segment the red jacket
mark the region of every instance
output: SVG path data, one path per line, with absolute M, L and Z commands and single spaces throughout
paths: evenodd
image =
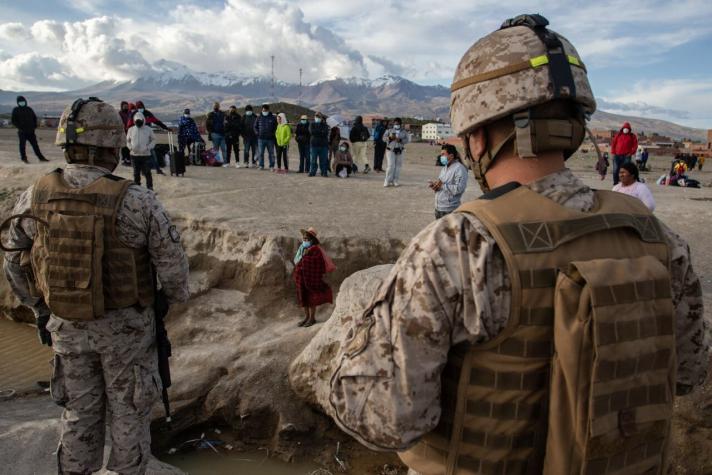
M 302 258 L 295 267 L 293 277 L 295 281 L 297 289 L 297 295 L 300 306 L 305 307 L 314 307 L 328 303 L 333 303 L 333 294 L 331 289 L 328 284 L 323 281 L 323 277 L 326 272 L 326 263 L 321 250 L 316 244 L 306 250 Z
M 634 155 L 638 147 L 638 141 L 637 136 L 633 133 L 629 123 L 625 122 L 618 133 L 614 137 L 611 143 L 611 153 L 614 155 L 630 156 Z M 622 132 L 623 128 L 628 128 L 630 133 L 626 134 Z

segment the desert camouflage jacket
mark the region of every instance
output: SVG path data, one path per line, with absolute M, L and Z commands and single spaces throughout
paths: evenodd
M 170 302 L 182 302 L 188 300 L 188 261 L 180 241 L 180 235 L 153 192 L 138 186 L 130 185 L 117 216 L 117 231 L 119 240 L 131 248 L 148 248 L 152 262 L 156 269 L 160 282 Z M 5 254 L 4 267 L 5 274 L 15 294 L 23 305 L 30 307 L 36 316 L 50 314 L 49 310 L 43 300 L 31 296 L 27 282 L 28 278 L 20 264 L 21 252 L 9 252 Z M 65 169 L 63 177 L 70 186 L 77 187 L 87 186 L 101 176 L 111 172 L 100 167 L 78 164 L 68 164 Z M 15 219 L 9 229 L 9 238 L 5 245 L 12 248 L 29 248 L 36 233 L 36 224 L 34 220 L 21 220 Z M 26 214 L 31 212 L 32 185 L 20 197 L 11 214 Z M 106 317 L 110 318 L 112 313 L 121 312 L 125 314 L 127 310 L 139 312 L 133 308 L 108 311 Z
M 342 429 L 370 448 L 378 450 L 404 450 L 436 426 L 440 416 L 441 374 L 451 347 L 464 342 L 477 345 L 492 339 L 505 327 L 510 313 L 511 287 L 504 259 L 492 236 L 478 219 L 467 213 L 454 213 L 432 223 L 416 236 L 402 254 L 368 308 L 347 333 L 337 357 L 341 361 L 331 379 L 330 401 L 325 409 Z M 662 226 L 671 250 L 673 299 L 677 319 L 678 383 L 700 385 L 706 376 L 710 342 L 709 324 L 704 320 L 700 282 L 692 269 L 689 246 L 669 228 Z M 527 185 L 534 191 L 566 207 L 581 211 L 590 211 L 594 204 L 594 193 L 567 169 Z

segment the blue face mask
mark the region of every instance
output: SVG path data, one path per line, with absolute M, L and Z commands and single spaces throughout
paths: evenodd
M 23 107 L 27 105 L 28 104 L 24 101 L 20 101 L 19 103 L 18 101 L 18 105 L 21 107 Z
M 315 118 L 315 123 L 321 123 L 321 118 Z
M 307 124 L 307 120 L 300 120 L 300 123 L 303 124 Z
M 268 111 L 262 111 L 262 116 L 266 116 L 270 113 Z
M 446 156 L 440 156 L 439 159 L 439 161 L 442 166 L 446 166 L 448 163 L 448 157 Z
M 253 115 L 253 111 L 246 111 L 246 115 L 249 116 Z
M 311 241 L 304 241 L 302 242 L 302 246 L 305 250 L 306 249 L 312 246 L 312 245 Z

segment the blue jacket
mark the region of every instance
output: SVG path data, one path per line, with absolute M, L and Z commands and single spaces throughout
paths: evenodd
M 263 140 L 268 139 L 275 140 L 276 138 L 277 120 L 275 115 L 270 112 L 267 116 L 259 115 L 255 121 L 254 128 L 257 138 Z
M 386 127 L 380 124 L 375 127 L 373 134 L 374 142 L 378 142 L 382 141 L 384 133 L 386 132 Z
M 202 141 L 201 137 L 196 124 L 193 118 L 189 117 L 181 116 L 179 120 L 178 133 L 178 138 L 180 143 L 186 143 L 198 141 Z

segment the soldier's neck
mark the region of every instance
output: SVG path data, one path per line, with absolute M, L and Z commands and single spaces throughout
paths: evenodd
M 524 185 L 532 182 L 551 174 L 565 169 L 565 164 L 562 152 L 546 152 L 538 155 L 537 158 L 531 158 L 523 159 L 515 155 L 509 155 L 498 158 L 486 173 L 486 179 L 490 188 L 494 188 L 514 181 Z

